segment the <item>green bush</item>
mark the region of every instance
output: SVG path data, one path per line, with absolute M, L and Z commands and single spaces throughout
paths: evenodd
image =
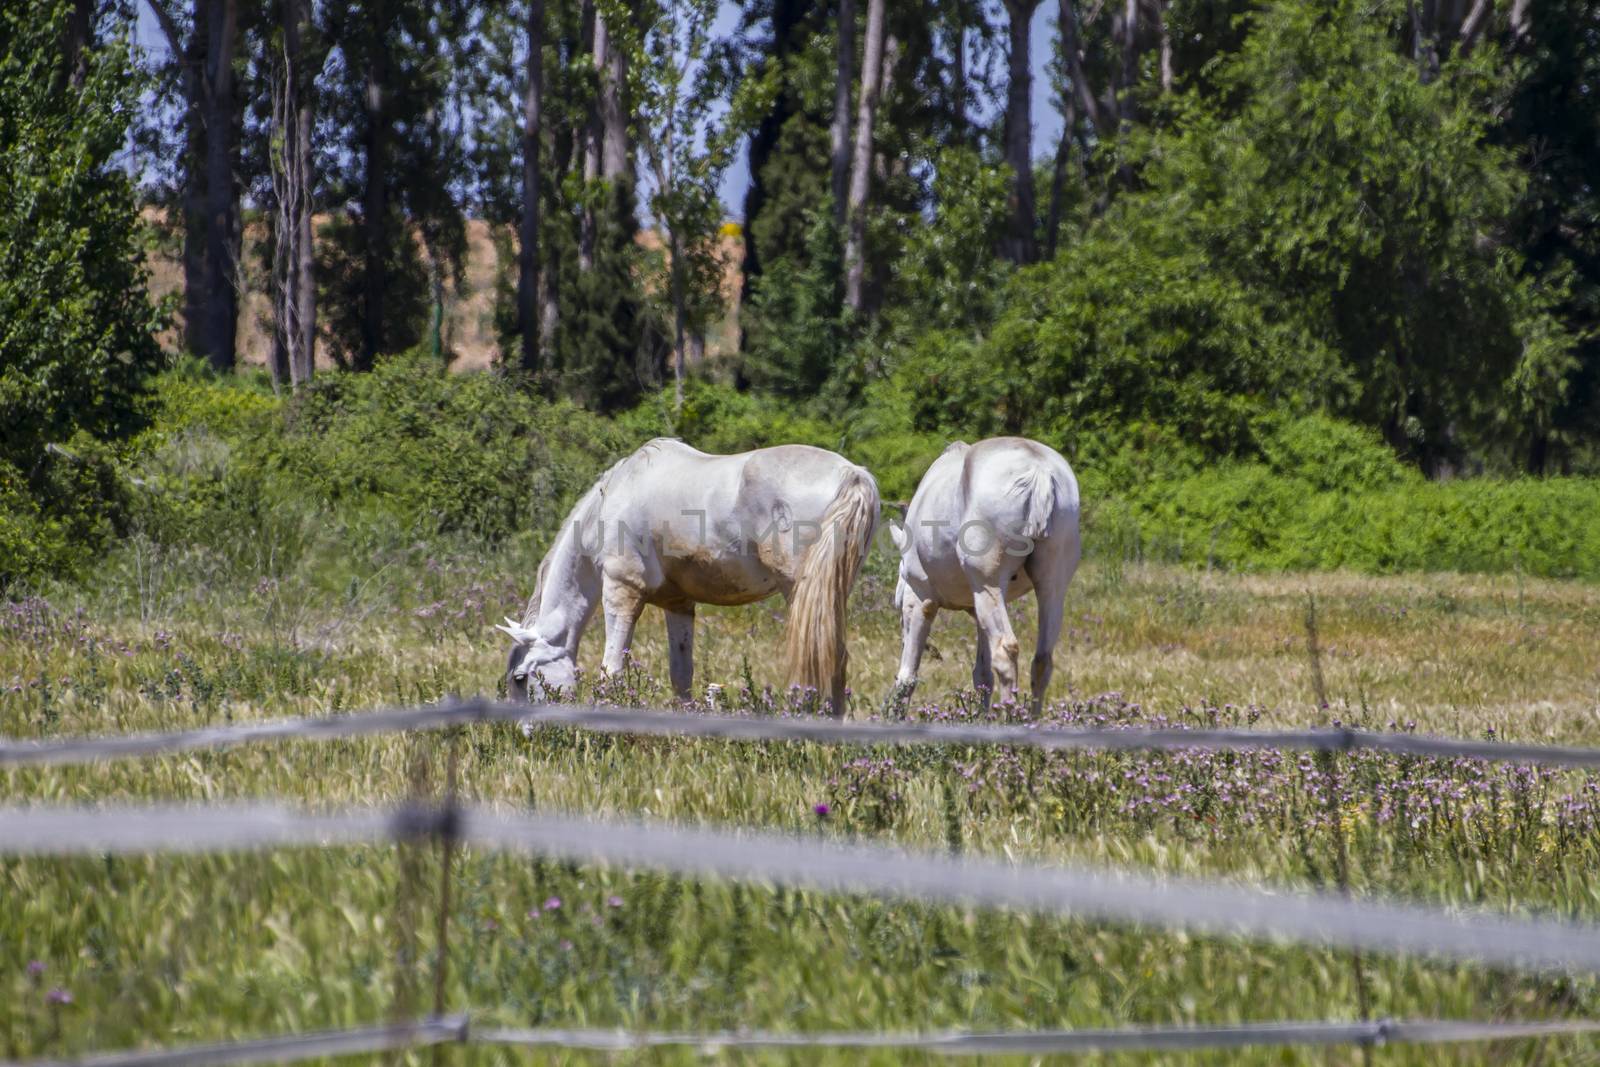
M 333 579 L 348 579 L 355 559 L 371 559 L 390 549 L 454 539 L 481 551 L 512 539 L 537 542 L 549 537 L 581 491 L 632 443 L 617 425 L 562 402 L 550 402 L 524 392 L 506 378 L 488 374 L 445 375 L 429 355 L 414 353 L 380 361 L 371 374 L 327 373 L 294 400 L 278 399 L 249 378 L 216 379 L 190 365 L 157 378 L 151 408 L 152 427 L 138 439 L 129 467 L 136 527 L 158 545 L 198 547 L 249 572 L 282 572 L 303 564 L 326 565 Z M 324 549 L 316 559 L 304 558 L 313 545 Z
M 1431 484 L 1413 476 L 1381 486 L 1321 490 L 1308 480 L 1286 476 L 1258 463 L 1229 463 L 1178 481 L 1154 481 L 1104 498 L 1088 495 L 1085 543 L 1090 554 L 1174 560 L 1238 570 L 1352 570 L 1370 573 L 1441 571 L 1526 574 L 1543 577 L 1600 579 L 1600 481 L 1589 479 L 1483 479 Z

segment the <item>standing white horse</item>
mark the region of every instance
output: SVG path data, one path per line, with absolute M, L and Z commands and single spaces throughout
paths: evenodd
M 500 627 L 514 639 L 508 663 L 508 691 L 514 699 L 526 699 L 530 677 L 539 676 L 547 688 L 564 689 L 575 685 L 578 644 L 598 605 L 604 607 L 606 640 L 603 664 L 607 674 L 622 671 L 637 620 L 647 603 L 665 611 L 672 685 L 681 698 L 691 693 L 693 627 L 695 604 L 736 605 L 758 601 L 778 591 L 788 600 L 787 667 L 790 682 L 830 696 L 834 714 L 844 714 L 846 602 L 875 531 L 879 508 L 878 489 L 869 472 L 836 454 L 810 446 L 789 445 L 726 456 L 708 455 L 673 439 L 657 439 L 613 466 L 576 505 L 540 566 L 534 592 L 522 620 Z
M 975 616 L 979 635 L 973 681 L 979 692 L 1013 693 L 1019 685 L 1019 648 L 1007 612 L 1007 602 L 1033 588 L 1038 600 L 1038 636 L 1031 672 L 1033 708 L 1037 714 L 1053 671 L 1053 651 L 1061 631 L 1064 595 L 1080 559 L 1078 487 L 1069 463 L 1055 450 L 1032 440 L 1006 437 L 950 445 L 925 474 L 908 506 L 904 528 L 890 528 L 901 557 L 895 600 L 902 619 L 903 650 L 895 692 L 900 701 L 911 694 L 934 616 L 939 608 L 959 609 Z

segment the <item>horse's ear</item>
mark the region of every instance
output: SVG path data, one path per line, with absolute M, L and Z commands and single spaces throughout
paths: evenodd
M 904 554 L 907 548 L 908 536 L 903 524 L 890 520 L 888 526 L 890 537 L 898 553 Z
M 518 643 L 525 643 L 533 638 L 532 631 L 509 617 L 505 618 L 506 625 L 497 625 L 496 629 L 503 631 Z

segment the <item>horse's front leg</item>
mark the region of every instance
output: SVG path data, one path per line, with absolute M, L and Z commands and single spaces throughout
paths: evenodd
M 635 626 L 644 606 L 643 593 L 636 587 L 607 575 L 603 580 L 602 599 L 605 618 L 606 642 L 602 668 L 608 675 L 617 676 L 624 670 L 630 650 Z
M 681 700 L 691 700 L 693 687 L 693 655 L 694 609 L 691 605 L 680 611 L 666 610 L 666 627 L 669 650 L 670 680 L 675 696 Z

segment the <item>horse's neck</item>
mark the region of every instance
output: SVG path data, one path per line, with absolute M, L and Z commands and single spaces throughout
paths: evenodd
M 538 616 L 533 628 L 539 637 L 550 644 L 574 650 L 599 603 L 601 588 L 599 566 L 582 549 L 581 529 L 570 519 L 550 551 L 538 599 Z

